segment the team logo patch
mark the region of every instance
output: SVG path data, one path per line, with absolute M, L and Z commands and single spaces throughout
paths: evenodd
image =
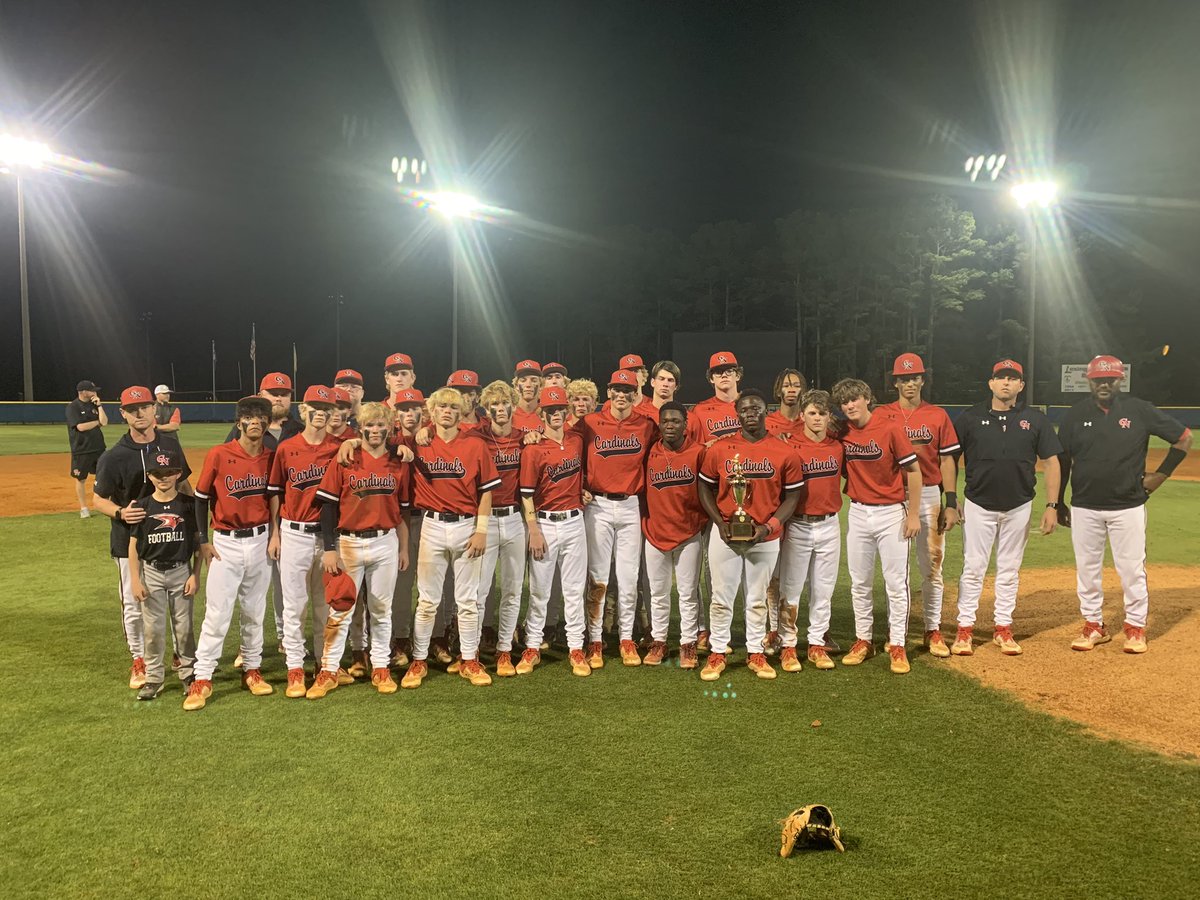
M 740 465 L 742 474 L 748 478 L 771 478 L 775 476 L 776 470 L 772 462 L 768 459 L 760 460 L 741 460 Z M 725 475 L 734 475 L 733 460 L 725 460 Z
M 158 514 L 154 514 L 150 517 L 161 523 L 155 527 L 155 530 L 174 530 L 184 521 L 182 516 L 171 513 L 162 513 Z
M 723 364 L 728 363 L 728 357 L 723 354 L 718 354 L 717 358 L 717 362 Z
M 552 482 L 558 482 L 572 477 L 579 473 L 581 469 L 581 462 L 579 458 L 570 458 L 560 462 L 548 465 L 545 470 L 546 477 Z
M 351 473 L 347 477 L 347 484 L 352 493 L 359 498 L 374 495 L 390 495 L 396 490 L 397 484 L 395 476 L 391 474 L 381 476 L 375 473 L 371 473 L 365 478 Z
M 171 461 L 169 456 L 165 453 L 160 452 L 156 457 L 155 455 L 155 460 L 160 466 L 167 467 Z
M 1031 429 L 1031 425 L 1029 421 L 1023 419 L 1018 423 L 1022 429 L 1027 431 Z
M 913 369 L 913 362 L 910 360 L 903 360 L 902 366 L 905 370 L 909 370 Z
M 229 497 L 239 500 L 255 496 L 264 496 L 267 492 L 267 477 L 248 473 L 242 478 L 235 478 L 231 475 L 226 477 L 225 481 L 226 491 Z
M 130 399 L 137 400 L 145 399 L 145 396 L 142 391 L 136 389 L 132 389 L 128 392 Z
M 638 455 L 642 450 L 642 444 L 636 434 L 625 438 L 618 437 L 609 439 L 596 438 L 594 443 L 596 455 L 605 458 L 626 455 Z
M 678 468 L 674 467 L 668 462 L 666 468 L 660 471 L 650 471 L 650 482 L 652 487 L 660 490 L 666 488 L 680 486 L 687 486 L 695 483 L 696 477 L 691 467 L 686 464 Z
M 1121 418 L 1118 423 L 1121 428 L 1125 429 L 1129 429 L 1131 426 L 1131 420 L 1128 418 Z

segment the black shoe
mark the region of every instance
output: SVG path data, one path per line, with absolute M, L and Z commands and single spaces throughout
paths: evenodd
M 136 695 L 136 699 L 140 701 L 147 701 L 156 699 L 163 690 L 165 686 L 161 683 L 156 683 L 146 682 L 139 690 Z

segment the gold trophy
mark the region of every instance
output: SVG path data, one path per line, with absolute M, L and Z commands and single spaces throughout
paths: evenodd
M 740 453 L 735 455 L 731 463 L 732 473 L 727 479 L 737 507 L 728 522 L 730 541 L 741 542 L 753 540 L 756 530 L 756 524 L 743 507 L 750 494 L 750 484 L 743 471 L 740 461 Z

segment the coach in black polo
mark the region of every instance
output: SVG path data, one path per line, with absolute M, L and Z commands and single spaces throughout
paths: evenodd
M 1060 425 L 1059 436 L 1064 448 L 1061 459 L 1064 482 L 1070 477 L 1073 511 L 1063 504 L 1059 508 L 1059 522 L 1072 528 L 1080 609 L 1084 620 L 1081 634 L 1072 642 L 1072 649 L 1087 651 L 1111 639 L 1104 625 L 1102 578 L 1105 543 L 1109 542 L 1124 596 L 1124 651 L 1138 654 L 1146 651 L 1145 629 L 1148 611 L 1148 593 L 1145 569 L 1146 503 L 1150 494 L 1167 479 L 1191 447 L 1191 431 L 1147 401 L 1120 394 L 1125 372 L 1121 360 L 1111 356 L 1096 356 L 1089 364 L 1086 372 L 1091 395 L 1071 408 Z M 1149 436 L 1157 436 L 1173 445 L 1155 473 L 1144 472 Z
M 992 548 L 996 547 L 996 568 L 993 642 L 1008 656 L 1022 653 L 1011 631 L 1017 598 L 1019 577 L 1036 487 L 1036 460 L 1045 462 L 1044 477 L 1049 501 L 1041 518 L 1041 533 L 1048 534 L 1055 529 L 1057 500 L 1060 493 L 1058 454 L 1062 448 L 1051 424 L 1044 414 L 1017 401 L 1025 386 L 1021 364 L 1005 358 L 995 363 L 988 384 L 992 398 L 961 413 L 955 423 L 965 469 L 965 496 L 962 514 L 964 564 L 959 587 L 957 637 L 950 651 L 955 655 L 971 655 L 973 627 Z M 946 506 L 953 505 L 953 493 L 946 491 Z

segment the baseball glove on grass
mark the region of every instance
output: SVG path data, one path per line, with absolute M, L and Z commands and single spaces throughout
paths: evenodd
M 781 857 L 789 857 L 798 841 L 819 844 L 831 844 L 840 852 L 844 852 L 845 848 L 841 840 L 840 828 L 836 824 L 829 808 L 823 805 L 813 804 L 794 810 L 782 823 L 781 846 L 780 853 Z

